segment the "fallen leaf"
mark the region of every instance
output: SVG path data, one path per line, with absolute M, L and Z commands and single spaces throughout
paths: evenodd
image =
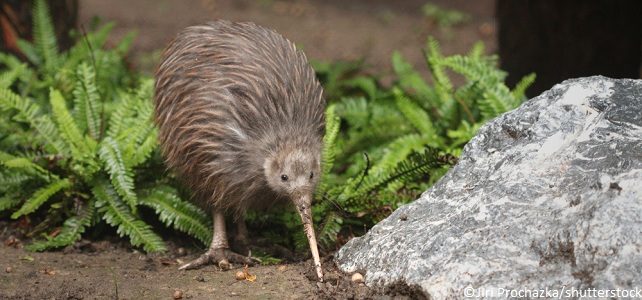
M 19 259 L 31 262 L 35 260 L 34 259 L 32 256 L 26 255 L 22 257 Z
M 174 260 L 169 258 L 164 257 L 159 259 L 161 264 L 164 265 L 174 265 L 178 263 Z
M 55 275 L 56 273 L 56 271 L 52 269 L 47 268 L 43 268 L 45 269 L 40 270 L 40 273 L 47 275 Z

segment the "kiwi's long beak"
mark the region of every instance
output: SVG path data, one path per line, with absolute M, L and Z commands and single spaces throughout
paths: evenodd
M 295 202 L 296 208 L 300 215 L 304 228 L 305 233 L 307 237 L 310 247 L 316 271 L 319 281 L 323 282 L 323 274 L 319 255 L 315 233 L 313 225 L 311 207 L 311 195 L 306 195 L 301 197 L 298 202 Z

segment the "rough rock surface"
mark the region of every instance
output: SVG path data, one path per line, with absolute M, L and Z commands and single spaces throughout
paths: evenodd
M 400 208 L 362 237 L 353 239 L 338 252 L 336 260 L 340 268 L 347 272 L 362 271 L 368 285 L 385 285 L 401 282 L 421 287 L 426 295 L 437 299 L 462 298 L 473 291 L 495 295 L 512 290 L 532 293 L 522 295 L 531 298 L 534 289 L 547 289 L 551 292 L 566 293 L 573 290 L 600 289 L 642 289 L 642 80 L 616 80 L 603 77 L 590 77 L 565 81 L 539 96 L 486 124 L 465 148 L 458 164 L 432 188 L 426 192 L 416 201 Z

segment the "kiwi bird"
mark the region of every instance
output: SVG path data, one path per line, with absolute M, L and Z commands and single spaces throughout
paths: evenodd
M 230 251 L 226 232 L 225 217 L 234 217 L 238 227 L 236 239 L 248 240 L 243 218 L 248 209 L 264 209 L 280 202 L 292 203 L 301 217 L 319 279 L 323 278 L 311 212 L 312 195 L 319 178 L 325 106 L 322 89 L 303 52 L 297 49 L 293 43 L 274 31 L 251 23 L 216 21 L 202 25 L 189 27 L 178 34 L 165 50 L 156 72 L 155 95 L 155 120 L 159 128 L 159 140 L 166 163 L 192 191 L 194 201 L 213 213 L 213 237 L 209 249 L 198 258 L 179 267 L 183 269 L 197 268 L 212 262 L 224 269 L 229 267 L 229 263 L 252 263 L 252 258 Z

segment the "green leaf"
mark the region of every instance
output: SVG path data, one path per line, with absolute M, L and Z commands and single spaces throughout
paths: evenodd
M 410 63 L 406 61 L 398 51 L 395 51 L 392 56 L 392 63 L 395 73 L 399 79 L 398 84 L 407 92 L 413 95 L 415 95 L 425 104 L 424 108 L 438 108 L 441 104 L 440 99 L 436 97 L 435 91 L 427 84 L 423 78 L 413 67 Z
M 323 247 L 329 247 L 335 242 L 340 231 L 342 227 L 343 220 L 338 214 L 334 212 L 330 212 L 325 215 L 324 220 L 321 224 L 318 231 L 318 236 L 319 244 Z
M 58 125 L 61 135 L 69 148 L 76 157 L 81 156 L 84 154 L 92 152 L 91 147 L 86 142 L 68 110 L 66 106 L 66 102 L 61 93 L 58 90 L 50 89 L 50 99 L 53 115 Z
M 433 37 L 429 37 L 428 40 L 425 54 L 426 60 L 435 82 L 435 89 L 436 93 L 439 98 L 441 103 L 452 101 L 450 96 L 453 90 L 453 86 L 442 65 L 444 60 L 440 50 L 439 44 Z
M 142 246 L 145 251 L 150 252 L 162 252 L 166 251 L 166 247 L 162 239 L 154 233 L 149 225 L 136 218 L 118 196 L 111 185 L 104 181 L 96 181 L 92 190 L 96 200 L 96 205 L 104 220 L 110 225 L 117 228 L 117 233 L 121 236 L 128 236 L 132 245 L 137 246 Z
M 22 216 L 30 213 L 36 210 L 43 204 L 52 196 L 61 190 L 71 187 L 71 182 L 67 179 L 60 180 L 55 181 L 44 187 L 36 191 L 31 198 L 26 201 L 18 211 L 14 212 L 11 216 L 11 218 L 16 219 Z
M 39 106 L 31 101 L 19 96 L 7 89 L 0 88 L 0 110 L 8 111 L 13 109 L 17 110 L 21 117 L 27 121 L 38 133 L 40 137 L 46 141 L 56 152 L 63 155 L 68 153 L 68 147 L 63 141 L 59 132 L 49 116 L 41 114 Z
M 211 222 L 207 215 L 202 210 L 188 202 L 181 200 L 174 189 L 168 186 L 158 186 L 147 192 L 145 196 L 139 198 L 140 204 L 153 208 L 158 215 L 160 220 L 167 226 L 186 233 L 200 240 L 205 245 L 209 245 L 212 237 Z
M 48 181 L 51 178 L 59 179 L 56 175 L 50 173 L 44 169 L 40 166 L 29 159 L 24 157 L 19 157 L 0 151 L 0 163 L 7 168 L 12 169 L 17 169 L 22 171 L 26 173 L 26 174 L 39 176 L 39 177 Z
M 56 36 L 54 30 L 53 23 L 50 16 L 46 1 L 42 0 L 35 0 L 33 10 L 33 36 L 35 48 L 41 58 L 47 72 L 52 75 L 59 71 L 57 69 L 58 64 L 58 54 Z
M 91 199 L 79 213 L 78 215 L 68 218 L 64 223 L 59 233 L 54 237 L 44 241 L 38 241 L 26 246 L 26 249 L 30 251 L 43 251 L 49 249 L 64 247 L 72 244 L 81 238 L 82 233 L 85 231 L 86 227 L 90 226 L 95 214 L 95 201 Z
M 101 109 L 100 96 L 98 92 L 95 80 L 95 71 L 92 66 L 82 62 L 78 67 L 76 72 L 77 80 L 73 93 L 74 95 L 74 117 L 79 128 L 88 130 L 90 136 L 95 140 L 99 140 L 101 135 Z
M 20 199 L 15 195 L 5 195 L 1 197 L 0 198 L 0 212 L 16 207 L 20 203 Z
M 18 38 L 20 39 L 17 40 L 17 45 L 20 50 L 25 56 L 29 62 L 36 66 L 41 66 L 42 64 L 42 59 L 39 55 L 33 43 L 31 43 L 23 39 Z
M 11 189 L 20 187 L 24 182 L 34 179 L 34 175 L 27 174 L 20 172 L 10 171 L 12 172 L 0 172 L 0 193 Z
M 117 106 L 115 110 L 111 113 L 109 120 L 109 125 L 106 136 L 114 139 L 118 138 L 124 130 L 128 128 L 126 121 L 131 115 L 135 109 L 137 97 L 127 93 L 122 92 L 119 95 L 120 102 L 117 102 Z
M 111 182 L 120 196 L 122 196 L 129 205 L 130 209 L 135 212 L 137 203 L 138 203 L 137 197 L 134 191 L 133 176 L 132 170 L 126 166 L 123 160 L 120 148 L 117 142 L 110 137 L 106 137 L 101 143 L 99 151 L 99 157 L 103 162 L 110 176 Z
M 336 152 L 336 139 L 338 135 L 340 126 L 340 118 L 336 114 L 334 105 L 327 106 L 325 117 L 326 122 L 325 127 L 325 134 L 323 138 L 322 167 L 322 174 L 320 174 L 320 179 L 316 193 L 317 196 L 323 195 L 328 188 L 329 175 L 330 175 L 334 163 Z
M 534 73 L 532 73 L 524 77 L 516 84 L 514 89 L 511 92 L 514 98 L 520 100 L 521 102 L 521 100 L 526 98 L 525 91 L 535 82 L 536 76 Z
M 395 88 L 392 93 L 395 95 L 395 102 L 398 108 L 406 118 L 417 130 L 420 134 L 428 138 L 428 145 L 438 148 L 443 147 L 443 141 L 433 125 L 429 115 L 420 107 L 404 96 L 400 90 Z

